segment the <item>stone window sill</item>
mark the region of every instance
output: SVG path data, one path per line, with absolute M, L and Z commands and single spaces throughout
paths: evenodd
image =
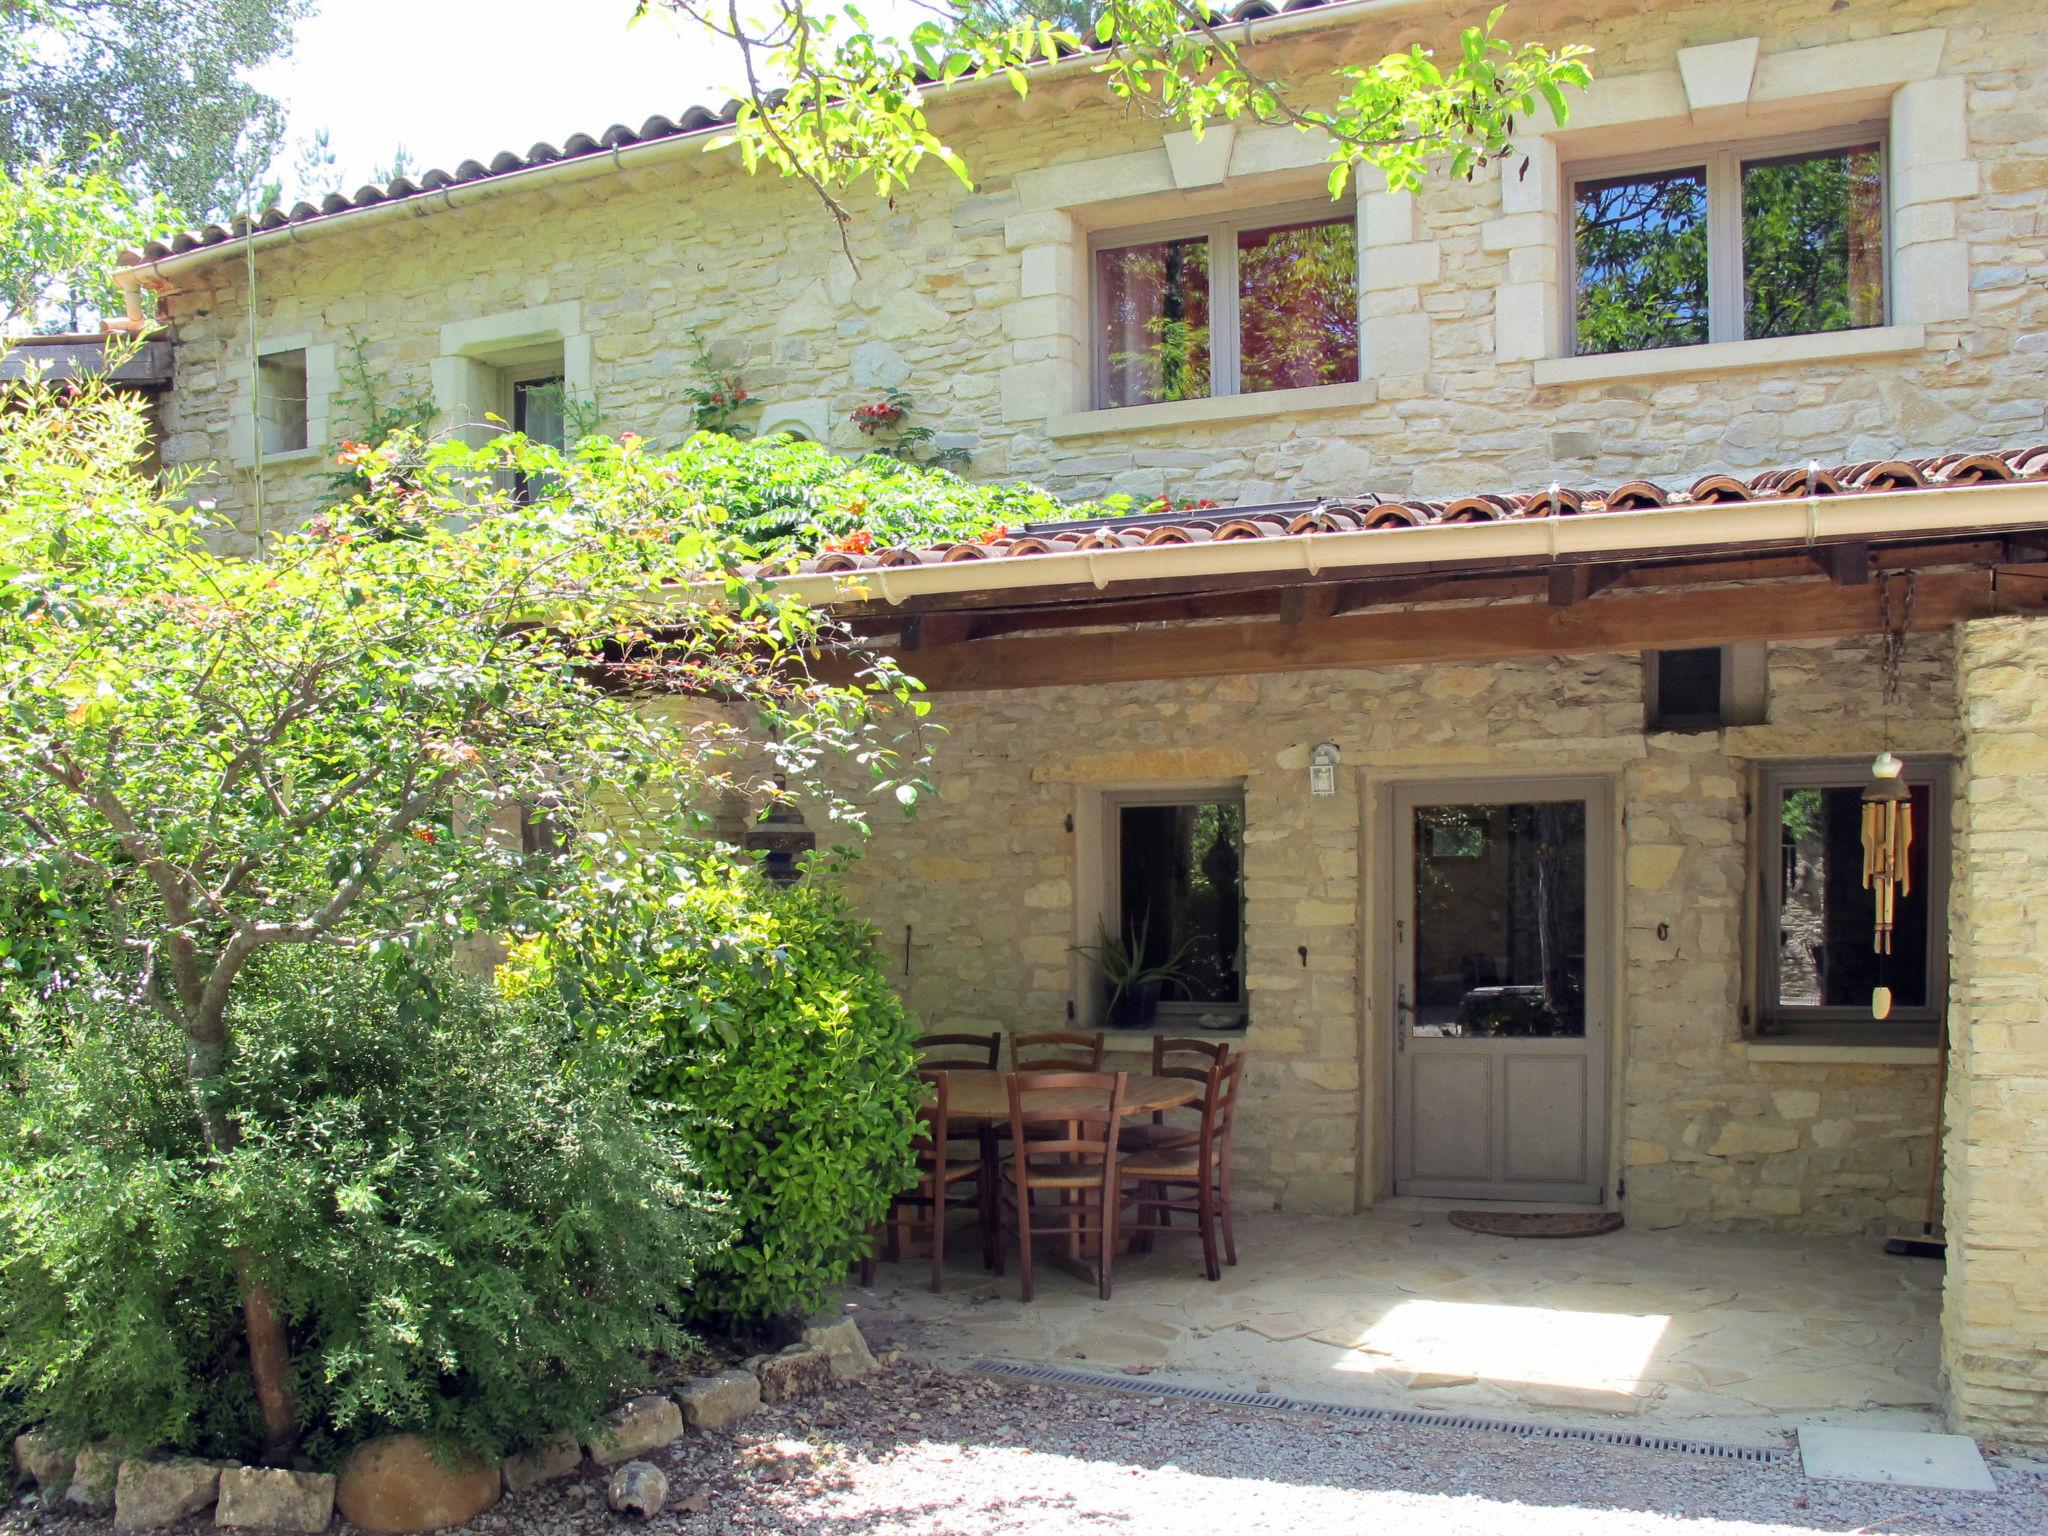
M 1601 355 L 1538 360 L 1534 365 L 1534 383 L 1539 387 L 1692 376 L 1704 373 L 1806 364 L 1894 355 L 1923 349 L 1926 345 L 1925 326 L 1909 324 L 1781 338 L 1764 338 Z
M 1931 1044 L 1889 1045 L 1772 1039 L 1746 1041 L 1742 1047 L 1745 1058 L 1751 1063 L 1780 1063 L 1810 1065 L 1871 1065 L 1913 1067 L 1935 1067 L 1940 1060 L 1940 1047 Z
M 1264 419 L 1309 411 L 1354 409 L 1375 403 L 1378 389 L 1372 382 L 1357 382 L 1070 413 L 1047 419 L 1046 434 L 1055 441 L 1182 426 Z
M 265 469 L 292 469 L 321 460 L 326 452 L 322 447 L 310 447 L 263 455 L 261 459 L 261 467 Z M 238 468 L 253 469 L 257 462 L 254 458 L 244 457 L 236 461 Z

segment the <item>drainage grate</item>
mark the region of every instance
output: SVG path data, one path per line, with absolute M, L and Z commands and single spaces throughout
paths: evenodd
M 1787 1446 L 1749 1446 L 1643 1432 L 1545 1424 L 1431 1410 L 1377 1408 L 1363 1405 L 1205 1387 L 1172 1381 L 1084 1372 L 1014 1361 L 982 1359 L 970 1367 L 975 1373 L 1037 1384 L 1088 1388 L 1217 1404 L 1317 1414 L 1356 1421 L 1508 1434 L 1526 1440 L 1571 1441 L 1753 1463 L 1775 1463 L 1789 1460 L 1794 1452 Z

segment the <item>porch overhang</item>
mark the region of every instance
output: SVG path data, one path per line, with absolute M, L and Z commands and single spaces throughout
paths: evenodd
M 1661 508 L 1070 551 L 1003 558 L 938 559 L 778 577 L 775 586 L 835 612 L 863 649 L 890 649 L 932 690 L 997 689 L 1720 645 L 1743 641 L 1820 639 L 1876 632 L 1884 622 L 1880 578 L 1912 572 L 1915 596 L 1904 625 L 1919 632 L 1998 613 L 2041 612 L 2048 595 L 2048 478 Z

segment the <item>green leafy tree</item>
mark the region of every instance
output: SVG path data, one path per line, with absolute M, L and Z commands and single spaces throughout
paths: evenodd
M 147 473 L 141 409 L 100 383 L 72 391 L 27 385 L 0 415 L 0 878 L 37 926 L 36 952 L 67 957 L 64 974 L 101 973 L 177 1032 L 196 1131 L 215 1157 L 232 1158 L 247 1131 L 224 1084 L 235 1060 L 235 1012 L 258 962 L 304 947 L 398 955 L 465 935 L 547 927 L 563 879 L 631 883 L 649 848 L 675 844 L 699 829 L 695 809 L 751 782 L 756 757 L 851 819 L 864 807 L 819 782 L 826 759 L 856 754 L 887 803 L 914 804 L 923 786 L 921 756 L 904 758 L 879 728 L 877 710 L 922 711 L 909 681 L 883 660 L 844 683 L 813 678 L 806 657 L 834 639 L 823 618 L 743 576 L 746 553 L 686 469 L 631 444 L 589 438 L 571 456 L 509 436 L 483 447 L 395 441 L 357 454 L 369 474 L 359 495 L 246 560 L 218 554 L 205 514 Z M 233 1230 L 219 1233 L 237 1277 L 248 1363 L 269 1454 L 287 1457 L 300 1427 L 293 1360 L 278 1292 L 284 1261 Z M 677 714 L 645 710 L 633 695 L 653 691 L 691 701 Z M 523 835 L 537 813 L 575 832 L 567 841 Z M 544 490 L 521 504 L 505 483 L 511 473 Z
M 66 171 L 41 162 L 18 167 L 0 182 L 0 334 L 78 329 L 88 317 L 122 310 L 121 300 L 110 278 L 120 253 L 166 232 L 171 222 L 155 206 L 139 199 L 110 169 L 111 154 L 104 150 L 83 170 Z
M 95 144 L 120 133 L 120 180 L 138 195 L 148 193 L 194 217 L 245 209 L 283 135 L 281 105 L 247 84 L 245 74 L 289 49 L 295 23 L 313 9 L 314 0 L 8 0 L 0 9 L 0 165 L 12 173 L 39 161 L 79 170 L 95 162 Z
M 1363 166 L 1376 167 L 1395 190 L 1413 189 L 1435 163 L 1460 177 L 1512 152 L 1516 122 L 1545 107 L 1559 123 L 1567 116 L 1566 90 L 1589 82 L 1588 48 L 1509 42 L 1497 32 L 1505 6 L 1460 34 L 1456 58 L 1443 62 L 1419 45 L 1370 63 L 1343 65 L 1325 82 L 1287 82 L 1263 71 L 1208 0 L 1104 0 L 1090 26 L 1071 26 L 1031 5 L 983 7 L 974 0 L 915 26 L 900 38 L 875 30 L 858 8 L 798 0 L 768 0 L 754 13 L 722 0 L 635 0 L 634 18 L 659 10 L 721 37 L 738 48 L 743 76 L 736 122 L 717 143 L 736 147 L 750 170 L 765 166 L 815 188 L 844 228 L 848 215 L 837 193 L 864 180 L 885 198 L 932 158 L 972 185 L 967 163 L 932 130 L 925 106 L 929 88 L 972 80 L 1006 80 L 1021 96 L 1031 88 L 1030 67 L 1088 50 L 1092 68 L 1116 97 L 1197 133 L 1219 120 L 1278 124 L 1329 136 L 1333 198 Z

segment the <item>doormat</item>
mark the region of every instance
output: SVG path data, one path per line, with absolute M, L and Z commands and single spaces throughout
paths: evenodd
M 1620 1212 L 1549 1213 L 1544 1214 L 1453 1211 L 1448 1218 L 1453 1226 L 1476 1234 L 1522 1238 L 1581 1238 L 1607 1234 L 1621 1229 L 1625 1223 Z

